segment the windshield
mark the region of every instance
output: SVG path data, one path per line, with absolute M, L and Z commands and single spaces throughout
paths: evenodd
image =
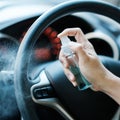
M 0 0 L 0 2 L 7 2 L 11 3 L 9 2 L 16 3 L 29 3 L 27 2 L 32 3 L 39 3 L 52 4 L 58 4 L 62 2 L 68 1 L 70 0 Z M 96 1 L 106 1 L 115 5 L 120 6 L 120 0 L 93 0 Z M 84 1 L 86 0 L 83 0 Z M 82 1 L 82 0 L 81 0 L 81 1 Z

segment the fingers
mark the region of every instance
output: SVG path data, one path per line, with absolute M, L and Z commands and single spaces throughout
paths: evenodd
M 61 50 L 59 54 L 59 59 L 61 63 L 62 63 L 65 68 L 69 68 L 69 64 L 66 57 L 62 52 Z
M 59 58 L 59 59 L 63 66 L 64 70 L 64 72 L 66 76 L 73 85 L 73 86 L 77 86 L 77 84 L 75 80 L 75 76 L 73 74 L 69 69 L 69 65 L 70 66 L 68 61 L 66 57 L 62 52 L 63 51 L 60 51 Z
M 64 72 L 69 81 L 74 85 L 72 86 L 77 86 L 76 78 L 75 77 L 71 71 L 67 68 L 64 68 Z
M 76 40 L 78 43 L 87 41 L 87 40 L 84 35 L 80 28 L 68 28 L 66 29 L 62 32 L 59 34 L 58 35 L 59 38 L 63 36 L 74 36 Z
M 75 45 L 71 45 L 72 47 L 70 48 L 74 51 L 73 52 L 80 54 L 78 56 L 82 57 L 81 56 L 83 57 L 83 54 L 85 57 L 86 53 L 89 55 L 95 55 L 95 52 L 93 47 L 91 43 L 88 41 L 80 28 L 68 28 L 64 30 L 64 31 L 59 34 L 58 33 L 58 37 L 67 36 L 74 36 L 77 42 L 78 44 L 79 42 L 78 46 L 76 43 L 76 46 L 74 42 L 72 42 L 70 43 Z
M 89 54 L 88 53 L 89 51 L 83 48 L 85 47 L 79 43 L 73 42 L 72 41 L 69 45 L 69 46 L 74 53 L 76 54 L 76 56 L 77 60 L 76 58 L 77 62 L 80 61 L 79 63 L 82 67 L 82 64 L 88 61 L 89 59 Z

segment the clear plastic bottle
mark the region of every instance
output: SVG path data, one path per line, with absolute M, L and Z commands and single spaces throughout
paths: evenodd
M 66 36 L 64 36 L 60 38 L 61 40 L 62 46 L 62 50 L 65 55 L 67 58 L 70 65 L 69 68 L 70 70 L 74 75 L 76 79 L 78 89 L 80 90 L 84 90 L 90 87 L 91 87 L 91 85 L 85 78 L 82 74 L 78 65 L 75 55 L 75 53 L 73 53 L 73 51 L 69 48 L 68 43 L 69 45 L 70 39 Z

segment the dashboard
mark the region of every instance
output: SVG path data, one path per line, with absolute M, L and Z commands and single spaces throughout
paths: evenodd
M 39 38 L 36 43 L 34 47 L 34 49 L 32 53 L 32 57 L 33 61 L 38 62 L 44 62 L 54 60 L 58 58 L 59 52 L 61 48 L 61 43 L 59 38 L 57 38 L 57 34 L 59 33 L 66 28 L 75 27 L 80 27 L 86 35 L 86 36 L 90 41 L 93 45 L 98 55 L 103 55 L 111 57 L 118 60 L 119 58 L 119 45 L 116 43 L 119 42 L 118 36 L 115 36 L 118 31 L 119 31 L 119 28 L 117 28 L 116 31 L 114 31 L 106 26 L 103 26 L 102 28 L 101 24 L 105 24 L 105 21 L 102 20 L 105 20 L 97 16 L 86 13 L 85 15 L 81 14 L 69 15 L 62 18 L 58 20 L 46 28 L 46 29 Z M 33 23 L 39 16 L 34 16 L 36 17 L 31 17 L 27 19 L 23 20 L 19 21 L 21 22 L 16 22 L 13 24 L 1 30 L 0 42 L 1 50 L 0 48 L 1 53 L 6 51 L 10 51 L 13 49 L 17 53 L 18 48 L 24 37 L 26 33 L 29 28 Z M 15 56 L 14 53 L 9 53 L 13 56 Z M 5 39 L 4 44 L 3 41 L 2 43 L 3 39 Z M 93 22 L 91 23 L 92 20 L 94 20 L 94 24 Z M 86 18 L 90 17 L 89 20 Z M 74 41 L 74 40 L 72 37 L 71 39 Z M 111 24 L 110 23 L 106 23 L 107 24 Z M 7 52 L 4 55 L 5 58 L 5 56 Z M 12 45 L 13 43 L 14 45 L 14 46 Z M 7 59 L 8 61 L 10 60 L 8 59 Z M 11 49 L 10 47 L 11 45 Z

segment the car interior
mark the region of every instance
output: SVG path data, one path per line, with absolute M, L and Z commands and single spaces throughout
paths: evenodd
M 120 77 L 120 8 L 120 1 L 118 0 L 108 1 L 110 0 L 59 0 L 55 1 L 49 0 L 34 0 L 36 1 L 28 0 L 15 0 L 0 0 L 0 120 L 120 120 L 117 115 L 119 110 L 119 105 L 110 97 L 102 92 L 97 91 L 97 92 L 89 88 L 85 90 L 80 91 L 72 85 L 65 75 L 63 69 L 62 65 L 58 59 L 61 48 L 61 40 L 56 36 L 66 28 L 72 28 L 77 27 L 81 28 L 85 35 L 87 39 L 91 42 L 94 47 L 97 54 L 105 67 L 113 73 L 119 77 Z M 71 41 L 75 41 L 74 37 L 70 37 Z

